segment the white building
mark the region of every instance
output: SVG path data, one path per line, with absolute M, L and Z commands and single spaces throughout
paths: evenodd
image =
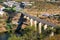
M 9 1 L 8 2 L 4 2 L 2 3 L 8 6 L 11 7 L 18 2 L 13 1 Z
M 0 15 L 3 15 L 4 13 L 3 9 L 4 9 L 6 8 L 0 5 Z

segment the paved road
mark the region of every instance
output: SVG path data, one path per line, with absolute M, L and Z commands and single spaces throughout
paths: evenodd
M 50 22 L 48 22 L 45 20 L 32 16 L 26 13 L 21 13 L 23 14 L 31 19 L 36 20 L 38 22 L 42 22 L 40 23 L 46 24 L 53 27 L 56 27 L 57 25 Z

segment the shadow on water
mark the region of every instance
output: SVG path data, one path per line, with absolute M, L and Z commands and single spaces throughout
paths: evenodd
M 22 12 L 18 22 L 19 23 L 17 28 L 15 32 L 21 34 L 21 30 L 20 32 L 21 29 L 21 25 L 22 27 L 23 22 L 26 22 L 26 18 L 25 20 L 23 13 L 22 15 Z

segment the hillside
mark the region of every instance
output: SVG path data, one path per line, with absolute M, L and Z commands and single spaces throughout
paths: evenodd
M 45 38 L 45 40 L 60 40 L 60 35 L 56 35 L 52 37 Z
M 40 18 L 41 13 L 42 14 L 46 14 L 44 13 L 52 15 L 53 14 L 60 14 L 60 10 L 59 6 L 55 3 L 54 5 L 54 3 L 44 2 L 35 2 L 32 7 L 26 7 L 24 10 L 24 12 L 28 13 L 33 16 Z M 52 19 L 48 18 L 44 18 L 44 20 L 51 22 L 55 24 L 60 25 L 60 21 L 56 20 L 57 19 L 53 19 L 51 18 Z M 54 21 L 53 22 L 53 20 L 54 20 Z

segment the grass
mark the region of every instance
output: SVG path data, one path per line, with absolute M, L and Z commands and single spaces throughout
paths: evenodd
M 50 37 L 45 38 L 45 40 L 60 40 L 60 34 Z

